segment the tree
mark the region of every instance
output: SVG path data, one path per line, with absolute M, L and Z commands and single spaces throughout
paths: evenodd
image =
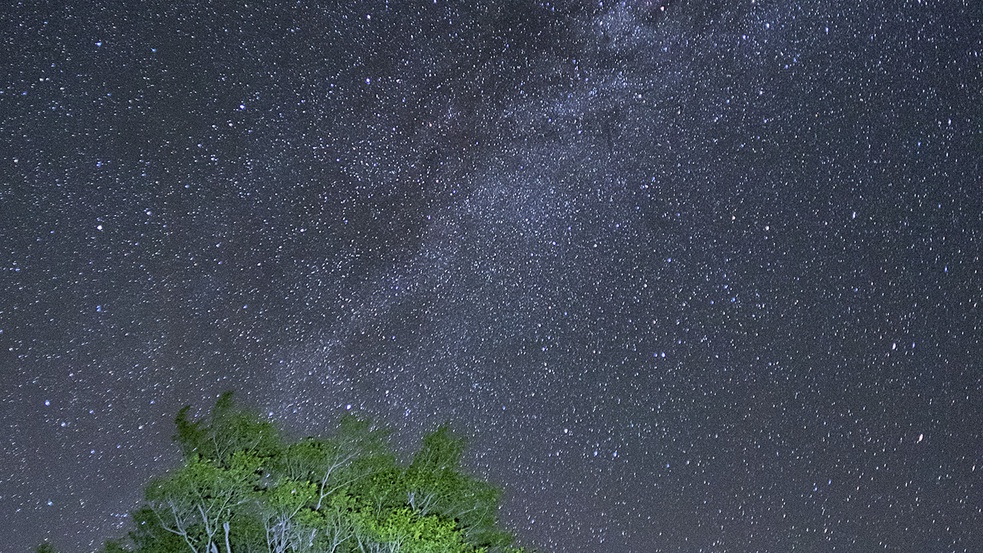
M 287 446 L 279 458 L 277 468 L 285 477 L 296 480 L 308 480 L 317 484 L 317 508 L 321 506 L 328 496 L 367 477 L 378 468 L 379 463 L 387 463 L 393 458 L 386 445 L 388 432 L 373 426 L 370 421 L 347 414 L 340 420 L 338 433 L 330 439 L 308 438 Z
M 162 527 L 161 520 L 149 506 L 145 505 L 132 513 L 133 529 L 128 534 L 134 550 L 143 553 L 186 553 L 187 545 L 179 536 L 166 530 Z
M 497 514 L 500 490 L 465 473 L 460 464 L 466 442 L 444 426 L 426 436 L 421 447 L 408 464 L 401 464 L 388 445 L 388 431 L 362 418 L 343 416 L 336 433 L 328 438 L 311 437 L 293 441 L 285 440 L 271 423 L 235 404 L 231 394 L 223 394 L 209 414 L 197 419 L 190 417 L 190 406 L 179 411 L 176 421 L 177 431 L 174 438 L 185 458 L 173 472 L 153 480 L 146 488 L 144 505 L 132 515 L 136 528 L 129 534 L 133 553 L 489 553 L 497 551 L 522 551 L 511 547 L 512 536 L 498 525 Z M 119 544 L 107 544 L 106 553 L 128 551 Z
M 466 444 L 464 439 L 453 434 L 448 426 L 444 425 L 424 437 L 422 447 L 416 454 L 404 475 L 407 503 L 421 514 L 437 513 L 457 522 L 469 542 L 485 547 L 505 546 L 511 542 L 511 536 L 498 528 L 497 509 L 501 494 L 497 488 L 467 475 L 461 470 L 460 461 Z
M 129 549 L 126 548 L 120 541 L 110 540 L 105 543 L 101 553 L 130 553 Z
M 384 553 L 467 553 L 475 550 L 463 538 L 460 531 L 452 520 L 434 515 L 421 516 L 406 506 L 381 513 L 368 513 L 361 511 L 355 513 L 355 536 L 360 552 Z
M 225 553 L 232 553 L 231 542 L 232 523 L 238 508 L 248 502 L 257 487 L 260 459 L 242 450 L 232 453 L 227 468 L 210 459 L 205 459 L 195 454 L 174 474 L 151 483 L 146 492 L 147 504 L 160 521 L 161 528 L 178 536 L 188 545 L 193 553 L 220 553 L 219 541 L 221 537 Z
M 188 416 L 191 406 L 186 406 L 179 411 L 175 421 L 177 431 L 174 437 L 186 459 L 195 455 L 212 461 L 220 466 L 228 466 L 235 453 L 248 453 L 260 458 L 267 458 L 276 454 L 280 447 L 278 432 L 269 421 L 264 421 L 255 414 L 238 406 L 234 402 L 232 392 L 226 392 L 220 396 L 210 414 L 199 420 L 189 420 Z

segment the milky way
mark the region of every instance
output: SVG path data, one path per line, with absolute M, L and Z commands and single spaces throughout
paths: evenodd
M 147 479 L 176 465 L 172 418 L 184 403 L 204 410 L 226 389 L 295 432 L 326 432 L 345 410 L 365 412 L 393 426 L 401 448 L 446 419 L 471 439 L 468 468 L 506 489 L 503 517 L 524 544 L 555 552 L 983 551 L 983 321 L 981 317 L 983 15 L 978 1 L 808 2 L 767 1 L 484 2 L 359 1 L 324 5 L 147 2 L 108 8 L 27 3 L 6 10 L 0 97 L 0 400 L 5 420 L 0 458 L 0 525 L 18 552 L 49 539 L 62 551 L 89 551 L 124 533 Z

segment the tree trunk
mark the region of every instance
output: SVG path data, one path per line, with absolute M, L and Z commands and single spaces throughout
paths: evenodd
M 230 522 L 227 521 L 223 524 L 225 540 L 226 553 L 233 553 L 230 544 Z

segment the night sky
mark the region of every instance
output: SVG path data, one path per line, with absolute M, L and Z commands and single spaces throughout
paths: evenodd
M 204 411 L 224 389 L 295 432 L 322 433 L 347 409 L 390 423 L 404 448 L 446 419 L 471 439 L 468 469 L 506 488 L 503 517 L 522 542 L 548 552 L 983 552 L 983 4 L 976 0 L 755 0 L 502 1 L 134 2 L 21 2 L 0 16 L 0 527 L 10 551 L 26 551 L 48 538 L 63 552 L 90 551 L 124 532 L 148 479 L 176 465 L 172 418 L 184 403 Z

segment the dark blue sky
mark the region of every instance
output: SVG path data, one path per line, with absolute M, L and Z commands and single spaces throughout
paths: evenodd
M 123 533 L 147 479 L 175 465 L 171 420 L 184 403 L 206 408 L 226 389 L 292 429 L 321 433 L 346 409 L 364 411 L 392 424 L 405 444 L 446 419 L 472 438 L 469 467 L 507 489 L 503 516 L 522 541 L 550 552 L 967 552 L 983 550 L 983 318 L 980 313 L 983 240 L 983 7 L 976 1 L 678 1 L 438 2 L 253 3 L 129 2 L 126 7 L 29 1 L 6 10 L 0 60 L 0 339 L 0 521 L 13 552 L 50 540 L 62 551 L 88 551 Z

